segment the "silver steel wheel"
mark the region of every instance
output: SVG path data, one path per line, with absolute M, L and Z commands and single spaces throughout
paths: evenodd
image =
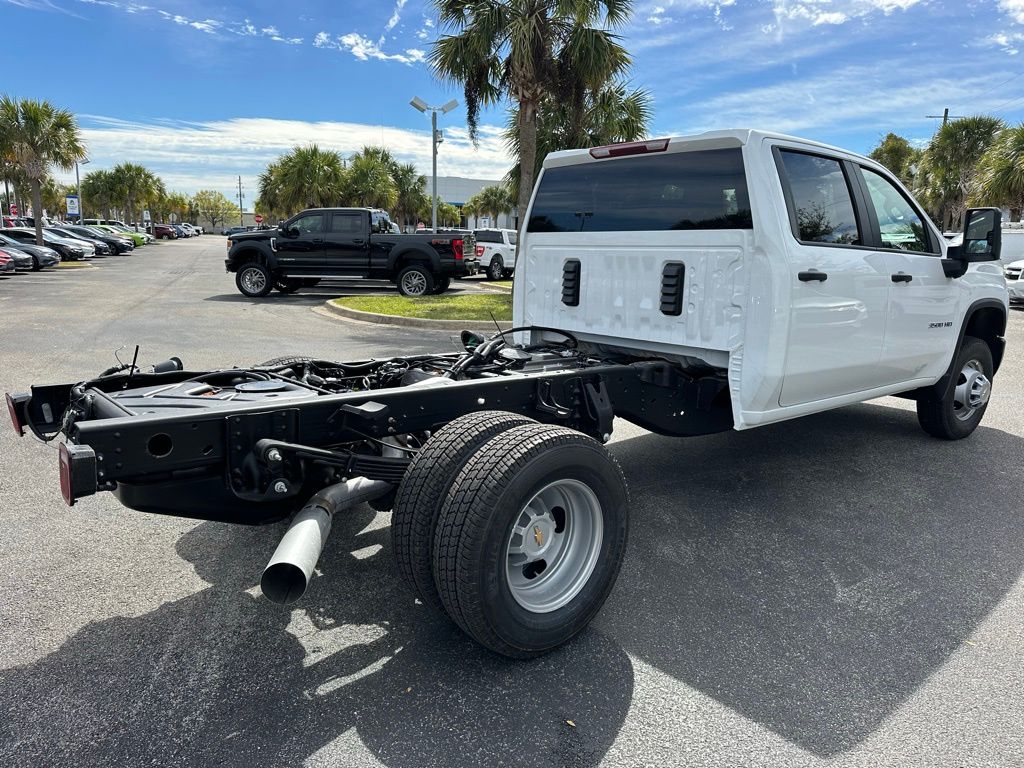
M 257 294 L 265 290 L 267 284 L 266 277 L 262 270 L 255 267 L 249 267 L 244 269 L 240 278 L 240 283 L 246 292 L 252 294 Z
M 504 274 L 503 264 L 500 258 L 494 258 L 489 265 L 489 277 L 493 280 L 500 280 Z
M 971 359 L 965 363 L 958 376 L 953 397 L 953 408 L 955 417 L 963 422 L 973 417 L 977 410 L 985 406 L 990 398 L 991 390 L 991 382 L 985 374 L 981 363 L 976 359 Z
M 530 612 L 549 613 L 566 605 L 581 591 L 594 571 L 602 547 L 604 520 L 601 505 L 593 491 L 581 481 L 567 479 L 554 482 L 541 489 L 523 508 L 513 526 L 506 550 L 506 576 L 511 593 L 518 604 Z
M 423 273 L 414 270 L 405 273 L 402 278 L 402 289 L 407 295 L 418 296 L 424 295 L 427 291 L 427 280 Z

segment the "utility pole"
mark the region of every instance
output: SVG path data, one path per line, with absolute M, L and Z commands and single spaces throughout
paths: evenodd
M 951 116 L 949 114 L 949 107 L 943 109 L 943 115 L 928 115 L 924 117 L 931 119 L 942 119 L 942 125 L 945 126 L 948 122 Z M 958 116 L 954 115 L 951 119 L 962 119 L 964 116 Z
M 244 226 L 243 199 L 243 195 L 241 179 L 240 174 L 238 177 L 238 195 L 240 214 L 240 226 Z

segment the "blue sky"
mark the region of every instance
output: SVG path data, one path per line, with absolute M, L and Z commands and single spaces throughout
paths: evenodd
M 439 32 L 431 3 L 420 0 L 251 2 L 180 0 L 0 0 L 0 92 L 51 100 L 77 113 L 95 169 L 128 159 L 150 166 L 176 190 L 219 189 L 230 195 L 237 175 L 242 175 L 247 207 L 255 192 L 255 177 L 267 163 L 290 146 L 311 141 L 348 153 L 365 144 L 381 144 L 429 172 L 429 119 L 407 105 L 413 94 L 438 104 L 462 93 L 435 80 L 423 59 Z M 790 132 L 865 152 L 889 129 L 922 143 L 932 134 L 944 106 L 955 115 L 991 113 L 1015 123 L 1024 119 L 1024 0 L 660 0 L 636 3 L 633 21 L 621 33 L 634 58 L 633 82 L 652 92 L 655 108 L 652 136 L 747 126 Z M 499 179 L 509 163 L 499 135 L 505 112 L 499 108 L 484 114 L 480 147 L 468 142 L 461 108 L 440 120 L 446 134 L 439 162 L 440 174 Z

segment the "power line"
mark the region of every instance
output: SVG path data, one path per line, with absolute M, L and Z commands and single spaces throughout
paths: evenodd
M 1002 109 L 1008 105 L 1021 100 L 1024 99 L 1024 95 L 1020 95 L 1022 96 L 1015 97 L 1004 103 L 994 108 L 992 111 L 997 112 Z

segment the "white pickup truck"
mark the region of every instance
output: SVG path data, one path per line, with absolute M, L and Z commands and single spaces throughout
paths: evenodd
M 474 232 L 476 243 L 476 256 L 480 267 L 491 281 L 505 279 L 513 273 L 515 268 L 517 251 L 517 234 L 516 230 L 491 228 L 489 229 L 479 229 Z
M 265 597 L 281 604 L 300 599 L 312 579 L 334 516 L 364 502 L 390 512 L 397 571 L 421 604 L 446 615 L 480 644 L 516 659 L 538 655 L 570 639 L 593 619 L 615 583 L 626 546 L 630 504 L 622 471 L 605 447 L 617 417 L 670 437 L 742 430 L 886 395 L 915 399 L 921 427 L 940 439 L 966 438 L 984 416 L 1003 351 L 1009 297 L 1000 264 L 1000 211 L 968 210 L 962 244 L 950 245 L 891 173 L 865 157 L 810 141 L 752 130 L 732 130 L 556 153 L 546 157 L 526 218 L 514 283 L 514 329 L 485 337 L 463 331 L 463 350 L 338 361 L 309 356 L 278 358 L 251 366 L 188 371 L 177 357 L 144 369 L 132 362 L 79 382 L 38 386 L 7 397 L 14 429 L 49 441 L 60 435 L 60 488 L 67 504 L 105 490 L 136 510 L 243 524 L 292 519 L 260 581 Z

